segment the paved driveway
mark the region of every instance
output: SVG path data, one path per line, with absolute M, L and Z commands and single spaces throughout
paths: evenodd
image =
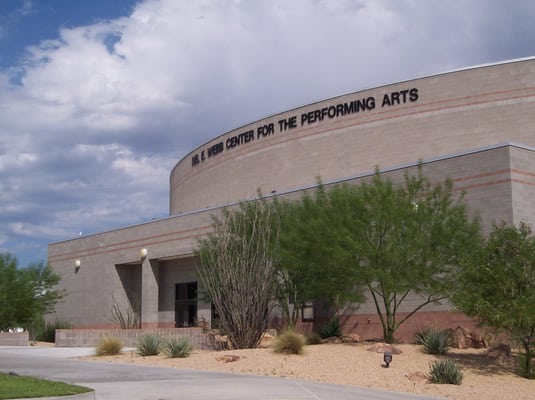
M 70 358 L 93 353 L 94 349 L 82 348 L 0 347 L 0 372 L 13 371 L 21 375 L 26 375 L 78 384 L 96 389 L 96 400 L 179 400 L 363 400 L 381 400 L 436 399 L 430 397 L 402 394 L 361 388 L 345 385 L 335 385 L 288 379 L 201 371 L 193 370 L 130 365 L 100 362 L 74 360 Z

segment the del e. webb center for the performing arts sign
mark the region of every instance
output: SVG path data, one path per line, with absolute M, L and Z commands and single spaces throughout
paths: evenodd
M 275 134 L 275 132 L 284 132 L 328 119 L 334 119 L 339 117 L 362 112 L 370 111 L 375 109 L 377 102 L 375 96 L 369 96 L 364 98 L 316 109 L 273 122 L 269 122 L 239 134 L 231 136 L 197 153 L 192 156 L 192 167 L 195 167 L 206 160 L 224 152 L 269 136 Z M 409 89 L 387 93 L 382 96 L 381 108 L 418 101 L 419 95 L 417 87 Z

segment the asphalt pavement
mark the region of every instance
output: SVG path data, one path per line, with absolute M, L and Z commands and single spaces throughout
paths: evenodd
M 292 379 L 180 369 L 78 360 L 73 358 L 94 353 L 94 348 L 82 348 L 4 347 L 0 346 L 0 372 L 14 372 L 20 375 L 31 376 L 81 385 L 95 389 L 95 400 L 270 400 L 435 400 L 437 398 L 376 390 L 346 385 L 335 385 Z

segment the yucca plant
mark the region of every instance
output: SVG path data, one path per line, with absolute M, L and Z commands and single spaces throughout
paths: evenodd
M 341 337 L 342 335 L 342 331 L 339 319 L 335 316 L 328 322 L 320 328 L 319 335 L 320 335 L 322 339 L 324 339 L 332 337 Z
M 104 356 L 115 355 L 120 354 L 123 346 L 123 343 L 119 339 L 110 337 L 105 337 L 100 340 L 96 348 L 96 356 Z
M 447 331 L 438 329 L 434 327 L 428 327 L 422 329 L 415 337 L 416 343 L 423 345 L 424 351 L 429 354 L 436 354 L 441 355 L 446 353 L 449 348 L 450 340 L 450 335 Z
M 429 333 L 430 330 L 435 329 L 433 326 L 426 326 L 422 328 L 415 334 L 415 343 L 418 345 L 423 345 L 424 337 L 426 337 Z
M 463 379 L 463 375 L 458 365 L 454 361 L 450 360 L 443 360 L 441 361 L 436 361 L 430 364 L 430 371 L 428 375 L 428 379 L 433 383 L 442 384 L 451 384 L 460 385 Z
M 139 355 L 144 356 L 151 356 L 158 355 L 161 350 L 161 340 L 158 336 L 151 334 L 147 334 L 142 336 L 138 343 L 136 347 L 136 351 Z
M 193 346 L 189 342 L 188 338 L 184 337 L 174 337 L 165 342 L 164 353 L 170 358 L 184 358 L 189 356 L 193 350 Z
M 277 336 L 274 343 L 274 352 L 278 353 L 293 354 L 302 354 L 305 344 L 305 340 L 304 336 L 293 331 L 286 331 Z

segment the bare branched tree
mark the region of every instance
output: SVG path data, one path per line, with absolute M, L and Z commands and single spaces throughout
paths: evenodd
M 261 199 L 256 201 L 241 204 L 233 208 L 223 209 L 213 217 L 214 233 L 200 240 L 196 255 L 197 267 L 202 283 L 220 318 L 221 326 L 226 332 L 232 345 L 236 348 L 253 348 L 257 347 L 267 326 L 276 295 L 278 282 L 273 263 L 274 245 L 277 241 L 279 223 L 277 213 L 272 205 Z

